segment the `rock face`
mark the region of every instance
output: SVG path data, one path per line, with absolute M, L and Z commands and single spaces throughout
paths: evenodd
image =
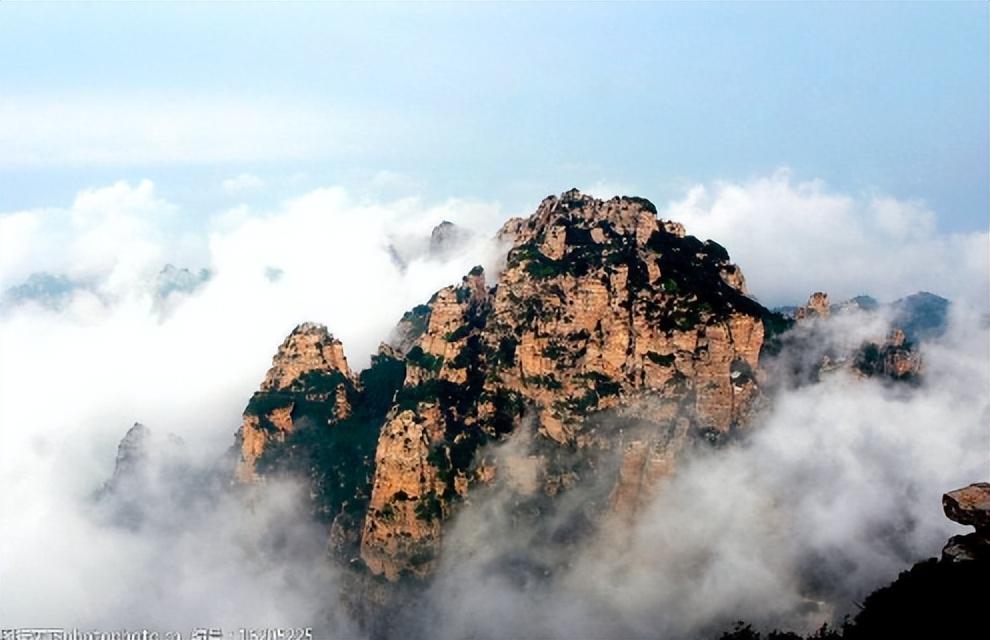
M 305 479 L 309 483 L 314 517 L 330 525 L 330 547 L 343 559 L 356 557 L 371 488 L 372 473 L 380 431 L 405 376 L 405 366 L 393 349 L 384 346 L 368 368 L 357 376 L 350 370 L 341 344 L 322 325 L 305 323 L 296 327 L 280 346 L 258 392 L 253 395 L 244 411 L 244 419 L 236 438 L 237 461 L 233 474 L 235 483 L 246 485 L 257 483 L 272 475 L 288 474 Z
M 443 441 L 443 433 L 436 430 L 440 423 L 437 407 L 430 407 L 417 414 L 409 410 L 401 411 L 387 423 L 379 439 L 375 459 L 375 474 L 369 510 L 362 535 L 361 556 L 373 573 L 385 575 L 390 581 L 398 578 L 402 569 L 423 577 L 428 572 L 435 557 L 439 540 L 442 505 L 438 496 L 443 495 L 445 484 L 429 457 L 434 446 Z
M 675 469 L 679 454 L 688 446 L 717 444 L 744 425 L 760 396 L 759 358 L 764 342 L 764 308 L 745 295 L 745 280 L 722 246 L 687 235 L 680 224 L 659 220 L 653 204 L 638 198 L 595 199 L 572 191 L 544 200 L 532 217 L 507 221 L 497 238 L 510 246 L 498 284 L 490 284 L 480 266 L 405 315 L 371 367 L 358 378 L 348 369 L 341 345 L 320 325 L 300 325 L 283 343 L 266 378 L 244 412 L 237 479 L 248 484 L 280 469 L 304 471 L 314 484 L 318 513 L 331 523 L 331 547 L 351 564 L 358 562 L 387 579 L 429 575 L 440 550 L 444 521 L 477 484 L 489 484 L 501 473 L 484 446 L 524 432 L 526 447 L 517 457 L 519 470 L 505 469 L 519 491 L 546 501 L 593 476 L 611 489 L 594 508 L 603 517 L 632 517 L 656 484 Z
M 976 527 L 975 533 L 951 537 L 943 551 L 943 560 L 954 562 L 977 560 L 990 560 L 990 483 L 980 482 L 945 494 L 942 500 L 944 512 L 948 518 L 960 524 Z

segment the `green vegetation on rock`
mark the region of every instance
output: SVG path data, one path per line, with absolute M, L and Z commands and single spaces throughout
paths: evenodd
M 356 515 L 363 514 L 370 496 L 374 457 L 380 431 L 388 411 L 405 375 L 405 364 L 389 356 L 375 356 L 370 367 L 360 375 L 361 386 L 359 390 L 339 372 L 321 372 L 302 377 L 291 387 L 298 390 L 284 395 L 296 398 L 292 418 L 295 429 L 281 441 L 275 440 L 269 443 L 257 461 L 256 468 L 262 475 L 285 473 L 310 478 L 314 492 L 314 511 L 321 520 L 329 522 L 341 511 Z M 334 417 L 335 393 L 328 393 L 328 389 L 336 390 L 338 384 L 344 384 L 350 398 L 351 412 L 346 419 L 338 420 Z M 315 397 L 318 392 L 328 396 L 325 401 L 305 400 L 306 394 Z
M 436 373 L 441 369 L 444 361 L 443 356 L 437 356 L 425 352 L 421 347 L 417 345 L 410 350 L 406 355 L 406 360 L 410 363 L 432 372 Z

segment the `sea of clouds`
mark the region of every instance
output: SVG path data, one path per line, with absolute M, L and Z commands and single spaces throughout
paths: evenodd
M 343 341 L 352 366 L 360 370 L 403 313 L 480 263 L 496 275 L 502 249 L 489 240 L 510 212 L 491 202 L 360 198 L 339 187 L 317 189 L 263 211 L 239 204 L 191 227 L 183 222 L 182 205 L 159 198 L 151 181 L 86 189 L 70 203 L 0 215 L 0 294 L 38 272 L 61 275 L 77 285 L 58 301 L 3 298 L 0 311 L 0 618 L 5 626 L 158 627 L 316 626 L 328 637 L 361 635 L 340 603 L 339 576 L 322 561 L 327 533 L 308 520 L 300 487 L 277 483 L 248 501 L 219 491 L 199 500 L 175 502 L 171 485 L 200 479 L 230 447 L 245 402 L 263 377 L 276 347 L 297 322 L 322 321 Z M 781 389 L 747 441 L 729 450 L 687 461 L 628 531 L 603 531 L 544 579 L 524 583 L 502 570 L 513 556 L 538 565 L 549 551 L 499 508 L 512 494 L 495 490 L 463 511 L 452 524 L 439 574 L 406 629 L 443 637 L 617 637 L 695 634 L 736 618 L 806 628 L 851 610 L 853 602 L 918 559 L 935 555 L 955 527 L 940 514 L 940 493 L 987 477 L 990 345 L 985 319 L 989 275 L 988 233 L 940 234 L 933 214 L 918 203 L 836 193 L 820 183 L 793 183 L 785 172 L 750 182 L 697 186 L 660 213 L 685 223 L 689 233 L 721 242 L 743 269 L 752 292 L 767 304 L 802 301 L 812 290 L 829 290 L 835 299 L 867 292 L 885 301 L 924 289 L 955 300 L 946 336 L 923 346 L 926 374 L 921 387 L 908 390 L 836 374 L 815 385 Z M 93 500 L 113 470 L 117 442 L 135 420 L 184 439 L 195 471 L 181 478 L 156 473 L 148 495 L 148 519 L 136 528 L 115 525 Z M 194 290 L 161 294 L 155 280 L 166 263 L 212 274 Z M 876 317 L 835 323 L 837 339 L 881 338 L 888 327 Z M 448 219 L 471 231 L 450 251 L 430 252 L 430 229 Z

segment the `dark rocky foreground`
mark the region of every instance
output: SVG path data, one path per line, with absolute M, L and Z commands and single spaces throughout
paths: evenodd
M 977 483 L 948 493 L 943 498 L 944 511 L 949 518 L 960 524 L 975 526 L 976 532 L 965 535 L 951 537 L 941 557 L 922 561 L 900 574 L 894 582 L 871 593 L 862 603 L 858 614 L 837 628 L 824 627 L 810 636 L 801 636 L 791 632 L 773 631 L 763 634 L 741 621 L 732 631 L 721 634 L 720 640 L 800 640 L 804 638 L 828 640 L 869 640 L 921 638 L 963 640 L 986 638 L 990 627 L 987 615 L 987 604 L 990 598 L 990 483 Z

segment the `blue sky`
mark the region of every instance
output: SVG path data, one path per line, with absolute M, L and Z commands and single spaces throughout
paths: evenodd
M 428 199 L 459 197 L 496 201 L 519 213 L 531 210 L 542 196 L 574 186 L 609 185 L 664 202 L 696 182 L 751 179 L 787 166 L 800 179 L 818 178 L 847 193 L 876 192 L 925 202 L 945 232 L 988 228 L 988 11 L 986 3 L 534 4 L 329 5 L 325 4 L 3 4 L 0 13 L 0 212 L 69 201 L 79 189 L 124 180 L 152 179 L 160 193 L 194 211 L 225 206 L 221 181 L 244 174 L 260 177 L 268 187 L 253 197 L 274 200 L 306 188 L 330 184 L 414 192 Z

